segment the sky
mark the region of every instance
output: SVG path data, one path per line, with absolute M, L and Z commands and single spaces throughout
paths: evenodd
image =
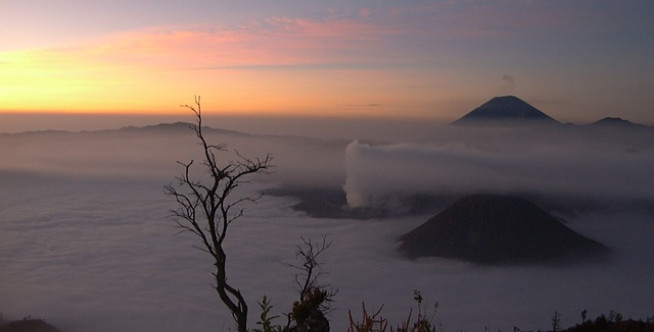
M 614 115 L 639 123 L 654 124 L 654 93 L 654 61 L 650 61 L 654 51 L 654 2 L 645 0 L 513 1 L 458 0 L 442 1 L 290 1 L 158 0 L 18 1 L 0 0 L 0 114 L 41 112 L 66 113 L 177 114 L 185 111 L 178 105 L 192 103 L 195 95 L 202 95 L 205 110 L 218 114 L 245 114 L 395 118 L 400 117 L 454 120 L 496 95 L 516 95 L 560 121 L 586 123 Z

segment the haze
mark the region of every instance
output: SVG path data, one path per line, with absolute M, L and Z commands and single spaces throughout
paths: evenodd
M 440 302 L 436 317 L 446 330 L 521 329 L 547 328 L 554 309 L 561 313 L 564 326 L 579 323 L 581 310 L 588 310 L 590 316 L 617 310 L 627 317 L 642 318 L 652 314 L 652 236 L 654 229 L 652 206 L 654 195 L 650 174 L 654 164 L 651 132 L 583 132 L 578 129 L 539 133 L 517 129 L 499 129 L 474 131 L 432 123 L 432 135 L 405 141 L 363 138 L 358 141 L 346 135 L 337 139 L 256 135 L 218 131 L 209 136 L 212 142 L 223 142 L 249 156 L 273 153 L 277 167 L 273 174 L 257 177 L 247 188 L 248 192 L 280 187 L 342 190 L 351 205 L 390 206 L 395 213 L 386 218 L 369 220 L 316 218 L 291 208 L 302 198 L 267 195 L 246 210 L 246 218 L 235 224 L 228 245 L 231 280 L 244 292 L 252 308 L 251 325 L 257 320 L 256 302 L 264 295 L 271 297 L 277 313 L 287 312 L 295 296 L 291 271 L 282 263 L 294 260 L 294 246 L 303 238 L 320 238 L 326 234 L 333 243 L 327 254 L 325 280 L 339 290 L 331 320 L 333 331 L 345 330 L 348 309 L 357 317 L 363 301 L 370 310 L 384 304 L 384 312 L 393 322 L 404 318 L 412 304 L 413 290 L 420 289 L 428 302 Z M 0 226 L 2 258 L 0 310 L 7 317 L 39 316 L 67 331 L 164 331 L 222 329 L 233 328 L 232 322 L 211 288 L 210 261 L 204 253 L 194 248 L 197 239 L 178 230 L 167 214 L 174 202 L 163 194 L 163 188 L 181 171 L 175 161 L 199 157 L 192 131 L 181 125 L 84 132 L 38 132 L 0 135 L 0 174 L 3 218 Z M 445 195 L 452 198 L 478 191 L 528 194 L 565 219 L 569 227 L 610 247 L 613 252 L 610 262 L 561 267 L 504 267 L 478 266 L 459 261 L 433 258 L 411 261 L 396 253 L 396 238 L 427 220 L 433 214 L 407 215 L 402 204 L 414 194 Z

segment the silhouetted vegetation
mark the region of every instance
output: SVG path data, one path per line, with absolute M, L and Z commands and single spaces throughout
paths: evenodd
M 561 328 L 561 319 L 560 315 L 558 311 L 554 311 L 554 313 L 552 317 L 552 332 L 558 332 Z
M 318 278 L 326 273 L 322 269 L 323 264 L 319 259 L 322 253 L 326 251 L 331 244 L 324 236 L 320 243 L 315 243 L 310 239 L 303 239 L 302 244 L 296 247 L 296 257 L 301 263 L 288 263 L 287 265 L 300 271 L 293 276 L 300 298 L 292 304 L 291 312 L 285 314 L 287 320 L 286 325 L 276 325 L 272 322 L 281 316 L 271 314 L 272 306 L 271 302 L 265 295 L 259 305 L 262 313 L 257 323 L 262 329 L 255 329 L 254 332 L 301 332 L 305 331 L 320 332 L 326 332 L 330 331 L 329 321 L 325 314 L 329 311 L 332 300 L 336 293 L 329 285 L 318 285 Z
M 582 323 L 561 331 L 566 332 L 654 332 L 654 316 L 646 319 L 645 321 L 641 320 L 635 320 L 631 319 L 625 320 L 621 314 L 611 310 L 608 315 L 603 314 L 599 315 L 595 320 L 586 319 L 586 314 L 584 310 L 582 313 Z
M 35 319 L 28 316 L 20 320 L 11 321 L 7 320 L 0 314 L 0 332 L 61 332 L 60 330 L 45 321 L 41 319 Z
M 382 305 L 378 310 L 371 314 L 366 311 L 365 304 L 362 304 L 362 316 L 360 322 L 353 319 L 351 311 L 348 312 L 349 326 L 347 332 L 436 332 L 437 330 L 434 322 L 435 316 L 439 303 L 435 302 L 431 316 L 426 316 L 426 309 L 423 303 L 423 299 L 421 292 L 417 290 L 414 293 L 414 300 L 417 304 L 417 315 L 413 318 L 413 307 L 409 312 L 406 319 L 394 328 L 390 326 L 387 319 L 381 314 L 383 307 Z M 441 326 L 440 331 L 444 330 Z
M 252 332 L 330 332 L 329 322 L 324 314 L 325 310 L 324 304 L 330 300 L 330 292 L 315 288 L 306 293 L 303 301 L 297 301 L 293 304 L 292 312 L 285 314 L 288 320 L 287 325 L 280 325 L 273 322 L 282 316 L 272 314 L 274 308 L 270 299 L 265 295 L 259 305 L 261 311 L 260 318 Z M 460 329 L 446 330 L 436 318 L 436 313 L 439 306 L 439 302 L 434 302 L 432 309 L 429 311 L 420 292 L 415 290 L 414 295 L 415 307 L 410 309 L 405 319 L 399 322 L 391 323 L 383 314 L 383 305 L 373 312 L 369 312 L 363 302 L 361 309 L 361 315 L 359 319 L 355 319 L 351 310 L 348 311 L 348 319 L 347 332 L 467 332 Z M 547 332 L 551 331 L 568 332 L 654 332 L 654 316 L 648 317 L 644 320 L 625 319 L 619 312 L 611 311 L 607 314 L 601 314 L 594 319 L 588 319 L 588 313 L 585 309 L 581 314 L 582 320 L 579 324 L 566 328 L 562 328 L 561 314 L 556 310 L 553 315 L 550 328 L 545 330 L 523 330 L 514 325 L 513 332 Z M 19 320 L 11 320 L 0 314 L 0 332 L 63 332 L 41 319 L 35 319 L 29 316 Z M 491 331 L 487 327 L 483 331 Z
M 184 168 L 183 175 L 177 177 L 177 185 L 170 184 L 165 187 L 167 193 L 175 198 L 178 207 L 171 212 L 179 227 L 196 235 L 200 238 L 203 250 L 210 254 L 214 261 L 215 270 L 214 275 L 214 287 L 220 298 L 232 315 L 239 332 L 247 332 L 247 326 L 248 306 L 240 290 L 227 280 L 227 259 L 228 255 L 223 245 L 228 234 L 229 226 L 243 215 L 242 203 L 255 200 L 255 197 L 233 197 L 234 190 L 248 177 L 254 174 L 263 172 L 272 167 L 270 154 L 262 158 L 250 159 L 245 157 L 236 152 L 234 160 L 216 158 L 218 153 L 226 151 L 226 147 L 222 145 L 216 145 L 208 143 L 203 133 L 202 112 L 200 98 L 196 97 L 194 106 L 182 105 L 195 114 L 197 123 L 193 128 L 202 148 L 204 170 L 209 174 L 209 181 L 203 182 L 190 174 L 194 161 L 184 162 L 178 162 Z

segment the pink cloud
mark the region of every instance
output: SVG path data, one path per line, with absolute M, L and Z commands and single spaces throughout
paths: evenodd
M 199 68 L 228 68 L 269 66 L 318 65 L 322 64 L 357 63 L 430 60 L 436 55 L 443 57 L 447 52 L 440 42 L 454 40 L 470 41 L 503 38 L 513 38 L 581 25 L 574 20 L 579 17 L 564 8 L 537 1 L 515 5 L 507 2 L 463 1 L 438 1 L 410 6 L 363 8 L 345 12 L 335 10 L 329 11 L 323 19 L 288 17 L 272 17 L 230 26 L 212 24 L 156 27 L 120 33 L 105 37 L 94 44 L 56 52 L 98 62 L 146 68 L 155 66 L 173 70 Z M 586 20 L 597 20 L 591 11 Z
M 172 69 L 236 67 L 329 63 L 357 60 L 347 59 L 350 50 L 364 51 L 370 48 L 375 48 L 378 41 L 389 29 L 368 23 L 345 19 L 320 21 L 300 18 L 275 17 L 234 27 L 215 25 L 177 26 L 157 27 L 125 32 L 105 37 L 92 45 L 81 46 L 73 49 L 56 50 L 61 53 L 67 53 L 95 61 L 129 65 L 150 66 L 164 66 Z

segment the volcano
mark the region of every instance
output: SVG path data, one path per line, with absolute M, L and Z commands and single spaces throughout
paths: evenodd
M 534 204 L 522 198 L 500 195 L 480 194 L 462 198 L 420 226 L 400 237 L 400 251 L 411 259 L 427 256 L 434 256 L 457 259 L 484 264 L 559 263 L 596 258 L 608 253 L 608 248 L 593 240 L 580 235 L 563 224 L 556 218 Z
M 493 98 L 452 123 L 452 125 L 479 125 L 498 124 L 521 125 L 547 125 L 560 124 L 559 122 L 519 98 L 512 96 L 494 97 Z

